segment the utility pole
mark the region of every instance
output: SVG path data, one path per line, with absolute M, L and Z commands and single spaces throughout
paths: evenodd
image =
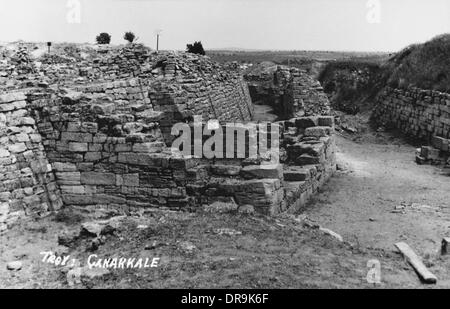
M 161 35 L 162 29 L 157 29 L 155 32 L 157 40 L 156 45 L 156 50 L 158 53 L 159 49 L 159 40 Z
M 157 51 L 159 51 L 159 36 L 161 35 L 157 34 Z

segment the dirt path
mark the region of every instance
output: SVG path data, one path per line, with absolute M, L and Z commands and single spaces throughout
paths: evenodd
M 338 136 L 338 162 L 346 169 L 337 174 L 323 189 L 306 211 L 309 217 L 323 226 L 343 235 L 346 240 L 362 246 L 392 250 L 393 244 L 399 241 L 405 241 L 415 248 L 422 256 L 436 254 L 439 249 L 442 238 L 450 235 L 450 177 L 441 175 L 437 167 L 417 165 L 414 161 L 415 148 L 403 143 L 392 144 L 367 142 L 360 144 Z M 395 210 L 395 208 L 406 204 L 406 210 Z

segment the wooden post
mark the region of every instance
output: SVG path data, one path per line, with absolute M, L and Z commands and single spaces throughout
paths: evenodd
M 161 35 L 157 34 L 157 51 L 159 51 L 159 36 Z
M 395 245 L 405 258 L 408 262 L 415 270 L 423 282 L 429 284 L 437 284 L 437 277 L 429 271 L 423 263 L 420 257 L 418 257 L 414 251 L 410 248 L 408 244 L 402 242 Z
M 450 238 L 444 238 L 442 242 L 441 255 L 447 255 L 449 254 L 450 246 Z

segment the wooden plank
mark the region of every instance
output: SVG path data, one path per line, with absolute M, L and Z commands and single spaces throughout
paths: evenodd
M 340 242 L 344 242 L 344 240 L 342 236 L 336 233 L 335 232 L 325 228 L 320 227 L 320 231 L 321 231 L 326 234 L 330 236 L 335 238 L 336 239 Z
M 450 253 L 449 251 L 450 249 L 450 238 L 444 238 L 442 242 L 442 246 L 441 255 L 446 255 Z
M 409 246 L 409 245 L 403 242 L 402 242 L 395 244 L 395 245 L 402 254 L 408 262 L 415 270 L 423 282 L 429 284 L 437 284 L 437 277 L 429 271 L 423 263 L 421 259 Z

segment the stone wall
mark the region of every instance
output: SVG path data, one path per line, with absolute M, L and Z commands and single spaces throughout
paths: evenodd
M 377 105 L 373 113 L 372 117 L 377 125 L 386 127 L 399 129 L 407 135 L 423 141 L 426 145 L 417 150 L 416 155 L 416 163 L 422 164 L 445 165 L 444 173 L 450 176 L 450 94 L 429 90 L 425 90 L 416 88 L 402 89 L 397 89 L 386 87 L 379 95 Z
M 319 82 L 298 68 L 274 65 L 267 67 L 259 67 L 253 68 L 245 74 L 245 78 L 248 83 L 253 101 L 257 104 L 263 104 L 271 106 L 280 119 L 288 119 L 294 117 L 298 117 L 318 115 L 329 115 L 331 110 L 329 101 Z
M 85 208 L 114 207 L 126 210 L 143 207 L 154 207 L 178 210 L 192 210 L 216 202 L 234 203 L 238 206 L 252 205 L 259 213 L 274 214 L 302 206 L 331 175 L 335 167 L 332 117 L 314 117 L 293 119 L 275 124 L 279 127 L 282 144 L 281 152 L 285 154 L 279 163 L 270 162 L 270 151 L 256 159 L 235 158 L 229 159 L 210 159 L 183 157 L 173 153 L 162 130 L 166 122 L 166 112 L 160 111 L 153 103 L 158 101 L 151 98 L 149 103 L 144 98 L 137 104 L 131 104 L 126 100 L 113 101 L 105 91 L 110 90 L 108 85 L 94 88 L 102 91 L 93 91 L 94 86 L 84 89 L 84 93 L 59 92 L 47 89 L 35 90 L 28 95 L 29 107 L 38 123 L 38 129 L 43 138 L 43 144 L 54 171 L 65 205 Z M 287 172 L 288 181 L 284 180 Z M 188 121 L 187 117 L 180 120 Z
M 61 205 L 86 209 L 117 208 L 126 211 L 136 208 L 153 207 L 181 210 L 193 210 L 217 202 L 231 203 L 239 207 L 251 204 L 259 213 L 270 214 L 297 209 L 306 203 L 310 196 L 328 179 L 335 167 L 332 117 L 316 117 L 298 118 L 303 115 L 329 114 L 329 107 L 326 95 L 322 101 L 320 84 L 296 69 L 281 67 L 272 75 L 278 96 L 283 97 L 282 110 L 295 118 L 277 123 L 282 142 L 280 161 L 273 162 L 270 150 L 254 159 L 236 158 L 222 159 L 207 159 L 181 156 L 172 151 L 172 126 L 176 123 L 192 123 L 194 116 L 202 116 L 203 128 L 207 121 L 213 119 L 223 125 L 230 123 L 246 124 L 253 119 L 253 106 L 246 82 L 236 68 L 218 64 L 205 57 L 182 53 L 151 53 L 146 49 L 133 44 L 121 49 L 100 51 L 97 58 L 76 63 L 70 62 L 61 64 L 50 61 L 44 66 L 27 68 L 26 61 L 13 67 L 20 82 L 1 89 L 5 94 L 0 97 L 0 118 L 3 130 L 0 151 L 3 188 L 0 192 L 0 228 L 21 212 L 32 215 L 41 215 L 48 211 L 60 209 Z M 19 88 L 24 94 L 10 94 L 10 88 Z
M 33 216 L 45 215 L 49 211 L 58 210 L 62 204 L 52 169 L 47 159 L 42 143 L 42 139 L 36 128 L 35 121 L 30 115 L 26 107 L 25 95 L 20 93 L 9 93 L 0 95 L 0 221 L 0 231 L 5 230 L 19 218 L 24 215 Z
M 286 197 L 286 207 L 289 212 L 296 212 L 306 205 L 312 196 L 326 183 L 336 170 L 336 145 L 334 135 L 334 118 L 331 116 L 312 116 L 292 119 L 284 122 L 285 131 L 283 135 L 283 139 L 282 146 L 286 151 L 284 171 L 284 185 Z
M 175 122 L 185 122 L 192 118 L 194 112 L 185 113 L 179 104 L 193 104 L 192 109 L 200 109 L 195 105 L 203 102 L 202 94 L 208 95 L 207 104 L 223 109 L 222 115 L 203 113 L 205 121 L 212 117 L 227 120 L 241 121 L 250 118 L 249 110 L 245 116 L 241 114 L 240 102 L 245 103 L 248 97 L 242 96 L 243 88 L 222 87 L 199 89 L 196 101 L 187 95 L 183 101 L 183 92 L 179 93 L 171 87 L 157 82 L 157 86 L 166 87 L 167 92 L 144 80 L 132 79 L 133 80 L 76 87 L 72 90 L 32 89 L 28 94 L 29 108 L 38 123 L 38 128 L 43 140 L 47 156 L 52 164 L 62 196 L 65 205 L 88 206 L 149 207 L 165 207 L 173 209 L 184 209 L 197 206 L 204 201 L 196 200 L 187 193 L 187 186 L 191 181 L 192 169 L 199 165 L 205 166 L 205 162 L 180 158 L 173 155 L 170 148 L 171 142 L 161 129 L 170 129 L 165 133 L 170 135 L 171 127 Z M 214 103 L 209 97 L 214 99 L 217 92 L 221 93 L 220 99 Z
M 399 129 L 404 133 L 412 137 L 430 142 L 436 136 L 446 139 L 450 138 L 450 94 L 416 88 L 402 89 L 396 89 L 387 87 L 379 95 L 377 105 L 373 113 L 373 119 L 379 126 L 391 127 Z M 448 144 L 444 142 L 443 147 Z

